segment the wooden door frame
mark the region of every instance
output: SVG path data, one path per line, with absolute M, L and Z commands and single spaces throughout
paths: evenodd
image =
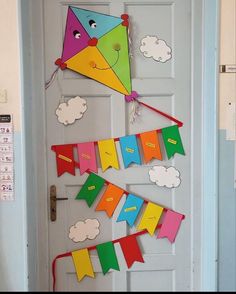
M 28 253 L 29 291 L 49 291 L 49 273 L 51 269 L 48 263 L 49 258 L 48 247 L 48 190 L 46 162 L 47 149 L 44 140 L 46 134 L 44 95 L 44 66 L 42 60 L 44 60 L 43 49 L 44 44 L 43 35 L 43 0 L 20 0 L 19 5 L 21 39 L 22 79 L 22 84 L 25 109 L 24 114 L 24 129 L 26 160 L 27 219 L 28 235 Z M 218 197 L 218 116 L 217 88 L 218 80 L 218 62 L 219 0 L 190 0 L 194 8 L 198 9 L 197 1 L 202 1 L 202 12 L 203 20 L 202 27 L 195 26 L 197 22 L 196 18 L 192 17 L 192 33 L 202 29 L 203 35 L 201 40 L 192 40 L 192 44 L 203 49 L 203 58 L 197 67 L 199 53 L 192 51 L 192 62 L 196 65 L 195 69 L 202 78 L 200 82 L 193 74 L 192 81 L 192 96 L 198 94 L 201 103 L 192 100 L 192 108 L 201 106 L 202 118 L 194 118 L 193 131 L 200 125 L 202 129 L 201 137 L 202 147 L 200 155 L 201 160 L 192 158 L 194 164 L 198 163 L 196 168 L 201 169 L 201 180 L 202 186 L 198 189 L 202 201 L 198 216 L 194 223 L 194 229 L 200 230 L 201 240 L 194 240 L 201 244 L 197 257 L 193 251 L 194 272 L 201 275 L 201 281 L 194 281 L 193 273 L 192 290 L 217 291 L 217 258 L 218 254 L 217 245 L 218 231 L 217 227 L 218 217 L 217 209 Z M 200 289 L 196 289 L 197 285 L 201 285 Z

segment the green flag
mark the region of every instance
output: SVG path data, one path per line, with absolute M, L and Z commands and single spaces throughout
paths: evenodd
M 185 155 L 185 152 L 182 143 L 182 141 L 180 136 L 179 129 L 177 125 L 175 125 L 170 127 L 164 128 L 162 129 L 162 133 L 163 139 L 165 146 L 168 158 L 169 159 L 176 153 L 178 153 L 184 155 Z
M 100 244 L 96 246 L 100 262 L 103 272 L 104 276 L 110 269 L 118 270 L 119 272 L 119 266 L 114 246 L 112 242 L 105 242 L 107 243 Z
M 85 199 L 89 207 L 92 205 L 98 194 L 102 188 L 106 180 L 97 175 L 93 173 L 91 173 L 88 177 L 86 181 L 83 186 L 79 192 L 76 197 L 77 201 L 79 199 Z

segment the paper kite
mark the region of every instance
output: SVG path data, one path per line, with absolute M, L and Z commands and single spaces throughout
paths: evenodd
M 131 89 L 131 81 L 129 55 L 128 36 L 128 15 L 124 14 L 119 17 L 112 16 L 76 7 L 69 6 L 67 16 L 62 56 L 54 62 L 63 70 L 67 68 L 97 81 L 125 95 L 127 100 L 137 97 L 137 93 Z

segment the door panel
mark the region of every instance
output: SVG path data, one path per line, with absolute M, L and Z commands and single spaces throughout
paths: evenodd
M 194 180 L 191 176 L 193 140 L 191 130 L 192 116 L 197 114 L 191 109 L 192 84 L 194 68 L 191 59 L 193 40 L 191 28 L 193 11 L 192 0 L 131 1 L 74 1 L 44 0 L 45 58 L 45 73 L 48 78 L 55 68 L 53 63 L 61 54 L 68 4 L 117 16 L 127 12 L 130 16 L 131 55 L 132 83 L 133 87 L 141 96 L 140 100 L 174 116 L 184 122 L 184 127 L 180 129 L 186 156 L 176 155 L 172 161 L 164 157 L 164 161 L 153 160 L 150 164 L 140 166 L 134 165 L 124 170 L 118 143 L 117 148 L 121 167 L 119 171 L 112 169 L 102 173 L 99 165 L 99 175 L 131 192 L 184 214 L 186 217 L 182 224 L 175 243 L 171 245 L 168 240 L 147 236 L 139 237 L 145 263 L 136 263 L 128 270 L 119 247 L 116 246 L 121 272 L 112 272 L 103 276 L 96 252 L 92 251 L 92 261 L 96 274 L 96 279 L 86 278 L 78 284 L 71 257 L 57 262 L 57 290 L 66 291 L 152 291 L 187 291 L 191 289 L 193 265 L 192 254 L 194 230 L 191 221 L 193 214 L 192 185 Z M 124 199 L 120 203 L 112 219 L 108 219 L 104 212 L 95 212 L 94 208 L 99 200 L 99 196 L 92 208 L 88 208 L 84 201 L 75 201 L 75 196 L 85 181 L 86 175 L 80 176 L 78 168 L 75 177 L 66 173 L 57 179 L 55 155 L 50 149 L 51 145 L 92 141 L 142 132 L 172 125 L 169 121 L 145 108 L 141 108 L 141 115 L 133 125 L 129 121 L 130 105 L 126 104 L 122 95 L 94 81 L 71 71 L 59 71 L 56 80 L 46 92 L 47 153 L 48 163 L 48 186 L 55 184 L 57 188 L 58 198 L 67 196 L 70 200 L 57 203 L 57 221 L 49 224 L 49 239 L 50 265 L 54 257 L 61 253 L 90 246 L 130 234 L 136 230 L 128 228 L 124 222 L 115 223 Z M 57 122 L 55 111 L 59 103 L 77 95 L 87 100 L 88 108 L 82 119 L 67 127 Z M 140 40 L 147 35 L 154 35 L 165 40 L 172 49 L 172 59 L 163 64 L 144 57 L 139 50 Z M 180 171 L 182 182 L 179 188 L 172 190 L 159 187 L 151 183 L 148 176 L 148 170 L 154 165 L 173 165 Z M 96 239 L 75 244 L 68 237 L 69 228 L 79 220 L 84 220 L 88 218 L 98 218 L 101 225 L 100 235 Z M 197 147 L 201 146 L 199 142 L 193 144 Z M 198 1 L 199 8 L 203 2 Z

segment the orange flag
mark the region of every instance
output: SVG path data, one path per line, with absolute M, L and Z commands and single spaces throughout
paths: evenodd
M 162 156 L 157 131 L 151 131 L 149 132 L 141 133 L 140 136 L 142 146 L 144 155 L 144 159 L 145 163 L 148 163 L 152 158 L 156 158 L 157 159 L 162 160 Z
M 106 211 L 108 217 L 112 217 L 113 214 L 120 200 L 124 193 L 124 190 L 112 184 L 109 184 L 101 199 L 96 208 L 96 211 Z

